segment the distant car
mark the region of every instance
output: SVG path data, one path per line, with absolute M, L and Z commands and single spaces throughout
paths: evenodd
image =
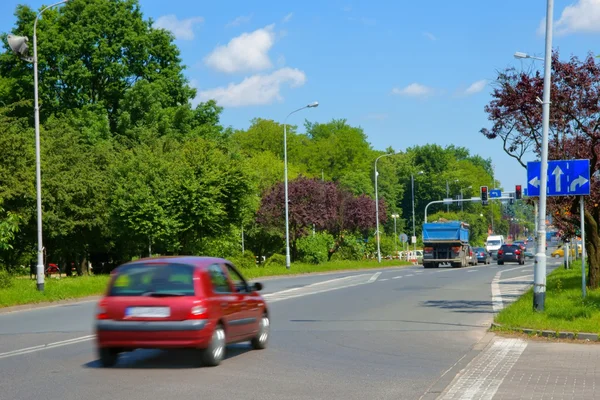
M 227 344 L 249 341 L 254 349 L 263 349 L 267 347 L 270 323 L 268 307 L 262 296 L 258 292 L 263 288 L 260 283 L 249 284 L 229 260 L 218 258 L 190 256 L 172 256 L 142 259 L 121 265 L 113 271 L 106 293 L 98 303 L 95 324 L 97 352 L 102 366 L 111 367 L 117 363 L 119 354 L 139 348 L 189 348 L 198 353 L 198 363 L 210 366 L 218 366 L 224 357 Z
M 505 244 L 500 247 L 497 253 L 497 264 L 502 265 L 506 262 L 516 262 L 521 265 L 525 263 L 525 252 L 524 248 L 519 245 L 511 244 Z
M 475 252 L 477 261 L 478 263 L 491 264 L 492 255 L 483 247 L 477 247 L 472 249 Z

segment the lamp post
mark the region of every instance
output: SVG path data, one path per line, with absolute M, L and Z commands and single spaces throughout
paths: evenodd
M 395 251 L 396 256 L 397 254 L 397 235 L 396 224 L 396 220 L 399 216 L 399 214 L 392 214 L 391 216 L 394 220 L 394 237 Z
M 286 122 L 288 117 L 293 114 L 297 112 L 306 108 L 312 108 L 316 107 L 320 104 L 315 101 L 315 102 L 307 105 L 291 112 L 287 115 L 284 121 L 284 177 L 285 185 L 284 183 L 285 191 L 285 218 L 286 240 L 286 268 L 290 270 L 291 260 L 290 256 L 289 235 L 289 215 L 288 192 L 288 178 L 287 155 L 287 135 Z
M 543 100 L 542 142 L 540 170 L 540 187 L 538 221 L 538 233 L 537 248 L 534 272 L 534 286 L 533 309 L 536 311 L 544 311 L 546 286 L 546 265 L 547 259 L 545 247 L 546 247 L 546 224 L 547 182 L 548 156 L 548 143 L 550 100 L 551 78 L 552 48 L 553 0 L 547 0 L 545 44 L 544 71 Z M 522 58 L 523 53 L 515 53 L 515 57 Z M 535 58 L 528 56 L 525 54 L 525 58 Z
M 379 217 L 378 194 L 378 179 L 377 162 L 380 158 L 388 156 L 393 156 L 399 153 L 393 153 L 391 154 L 384 154 L 376 158 L 374 165 L 374 175 L 375 189 L 376 211 L 376 232 L 377 252 L 378 262 L 381 262 L 380 242 L 379 225 Z
M 38 94 L 38 68 L 37 45 L 37 35 L 36 33 L 38 20 L 42 13 L 48 9 L 67 2 L 70 0 L 63 0 L 53 4 L 42 9 L 37 15 L 34 22 L 33 37 L 33 57 L 27 57 L 26 54 L 28 50 L 27 42 L 29 38 L 21 36 L 8 35 L 7 39 L 9 45 L 14 52 L 26 61 L 33 62 L 34 80 L 34 107 L 35 129 L 36 174 L 37 225 L 37 241 L 38 241 L 36 274 L 37 276 L 37 291 L 44 291 L 44 264 L 43 253 L 44 251 L 42 233 L 42 213 L 41 190 L 41 172 L 40 149 L 39 105 Z
M 414 186 L 414 176 L 411 172 L 411 177 L 412 197 L 412 216 L 413 234 L 413 238 L 416 238 L 415 216 L 415 207 Z M 416 239 L 413 244 L 413 250 L 416 251 Z M 421 175 L 425 172 L 419 170 L 418 174 Z

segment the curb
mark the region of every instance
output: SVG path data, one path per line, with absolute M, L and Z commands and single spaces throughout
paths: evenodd
M 67 305 L 83 303 L 98 301 L 101 297 L 101 295 L 95 295 L 91 296 L 60 300 L 39 302 L 6 307 L 0 307 L 0 315 L 23 311 L 30 311 L 39 309 L 57 307 Z
M 562 339 L 567 339 L 590 342 L 599 342 L 599 335 L 594 333 L 559 331 L 543 330 L 524 328 L 507 328 L 500 324 L 493 322 L 490 328 L 495 328 L 508 329 L 516 333 L 521 333 L 529 335 L 534 335 L 544 337 Z

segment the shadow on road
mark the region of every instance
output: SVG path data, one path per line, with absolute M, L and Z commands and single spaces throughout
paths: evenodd
M 486 313 L 493 314 L 492 301 L 460 300 L 430 300 L 428 301 L 422 302 L 422 305 L 429 307 L 436 307 L 441 309 L 452 310 L 459 313 Z
M 139 349 L 132 352 L 121 353 L 117 364 L 113 368 L 136 369 L 180 369 L 197 368 L 199 364 L 198 360 L 200 356 L 198 352 L 191 350 L 181 349 L 165 350 Z M 227 346 L 225 360 L 231 358 L 238 356 L 251 351 L 251 347 L 247 344 L 238 343 Z M 100 363 L 97 359 L 84 364 L 83 367 L 88 368 L 102 368 Z

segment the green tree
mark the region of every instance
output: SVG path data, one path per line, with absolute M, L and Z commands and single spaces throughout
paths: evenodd
M 72 0 L 60 7 L 47 10 L 38 22 L 37 33 L 40 87 L 41 118 L 43 122 L 51 115 L 93 104 L 100 104 L 108 116 L 112 132 L 116 131 L 126 93 L 131 90 L 135 92 L 152 95 L 148 101 L 153 103 L 151 109 L 159 104 L 164 108 L 187 104 L 195 95 L 195 90 L 189 86 L 184 75 L 178 48 L 173 44 L 174 36 L 166 30 L 154 28 L 152 20 L 144 20 L 137 0 Z M 4 77 L 4 89 L 0 91 L 0 100 L 8 104 L 24 99 L 31 99 L 33 95 L 33 84 L 31 64 L 16 57 L 9 49 L 3 33 L 1 38 L 6 52 L 0 55 L 0 76 Z M 32 38 L 34 20 L 37 13 L 27 5 L 19 5 L 15 12 L 16 22 L 12 32 Z M 20 116 L 31 115 L 31 109 L 23 107 L 18 110 Z M 131 115 L 135 108 L 130 106 L 127 112 Z

